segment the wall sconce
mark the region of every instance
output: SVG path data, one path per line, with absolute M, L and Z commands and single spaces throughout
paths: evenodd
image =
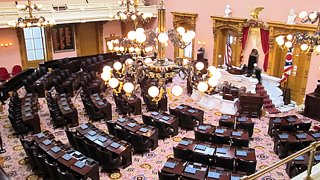
M 1 42 L 0 47 L 5 47 L 12 46 L 14 44 L 12 43 L 2 43 Z

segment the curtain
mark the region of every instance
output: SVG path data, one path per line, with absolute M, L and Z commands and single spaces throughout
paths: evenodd
M 240 58 L 240 63 L 242 63 L 243 58 L 243 54 L 246 44 L 249 32 L 249 27 L 244 27 L 243 30 L 242 34 L 243 32 L 242 39 L 242 46 Z
M 260 27 L 261 42 L 262 48 L 265 55 L 264 59 L 263 68 L 266 73 L 268 65 L 269 47 L 269 30 L 265 30 L 261 28 Z

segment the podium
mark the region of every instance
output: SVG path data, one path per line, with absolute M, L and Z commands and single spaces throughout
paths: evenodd
M 320 121 L 320 112 L 319 108 L 320 100 L 320 84 L 318 84 L 317 87 L 313 93 L 310 93 L 306 95 L 305 103 L 305 107 L 304 114 L 305 116 L 315 120 Z

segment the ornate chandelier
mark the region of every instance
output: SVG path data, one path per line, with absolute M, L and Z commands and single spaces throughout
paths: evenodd
M 138 11 L 138 0 L 119 0 L 118 3 L 121 6 L 126 6 L 126 10 L 124 11 L 119 11 L 114 15 L 111 16 L 112 18 L 119 19 L 124 22 L 133 21 L 135 26 L 137 26 L 138 22 L 142 22 L 143 23 L 147 22 L 152 18 L 153 14 L 151 13 L 145 13 Z M 133 10 L 132 10 L 129 8 L 133 6 Z
M 41 4 L 33 4 L 32 5 L 31 0 L 28 0 L 27 4 L 20 4 L 16 3 L 16 8 L 20 11 L 28 11 L 28 15 L 30 16 L 23 17 L 25 18 L 19 17 L 17 21 L 10 21 L 9 20 L 8 25 L 12 27 L 17 27 L 24 28 L 38 26 L 38 27 L 45 26 L 51 26 L 55 24 L 54 18 L 49 21 L 46 20 L 43 16 L 37 17 L 36 17 L 31 13 L 34 11 L 39 11 L 42 9 L 43 5 Z
M 301 18 L 301 23 L 305 23 L 309 22 L 313 24 L 317 22 L 317 26 L 315 34 L 300 33 L 300 32 L 293 34 L 289 34 L 286 36 L 278 36 L 276 39 L 277 44 L 282 47 L 291 48 L 294 44 L 298 44 L 300 45 L 300 49 L 305 52 L 315 52 L 320 53 L 320 16 L 319 12 L 315 11 L 309 13 L 306 11 L 301 11 L 303 12 L 299 13 L 299 18 Z
M 126 95 L 130 97 L 139 81 L 139 79 L 147 78 L 148 79 L 156 79 L 159 84 L 149 87 L 147 92 L 154 102 L 158 103 L 167 94 L 171 100 L 174 100 L 183 93 L 182 87 L 178 85 L 167 86 L 168 80 L 174 77 L 178 74 L 183 76 L 183 79 L 187 77 L 190 78 L 198 77 L 196 88 L 201 92 L 208 92 L 213 90 L 218 83 L 218 80 L 221 76 L 220 72 L 213 66 L 208 68 L 208 74 L 203 75 L 199 72 L 204 69 L 204 64 L 201 62 L 195 63 L 195 61 L 184 59 L 182 65 L 179 65 L 165 57 L 166 46 L 168 46 L 168 40 L 170 39 L 172 43 L 182 49 L 187 47 L 195 37 L 195 31 L 187 31 L 182 27 L 170 30 L 166 33 L 166 27 L 165 23 L 166 11 L 164 7 L 164 1 L 161 0 L 158 12 L 158 27 L 156 31 L 139 28 L 134 31 L 130 31 L 127 37 L 107 42 L 108 48 L 111 51 L 123 54 L 128 53 L 136 55 L 133 59 L 129 58 L 123 64 L 120 62 L 115 62 L 112 69 L 110 66 L 105 66 L 101 75 L 101 77 L 113 90 L 116 95 L 124 91 Z M 154 60 L 149 57 L 141 57 L 140 55 L 155 51 L 157 49 L 157 56 Z

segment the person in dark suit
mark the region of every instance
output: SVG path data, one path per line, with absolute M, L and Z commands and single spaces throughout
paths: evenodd
M 258 62 L 258 56 L 259 58 L 258 50 L 256 49 L 252 49 L 251 53 L 250 54 L 248 63 L 248 67 L 247 71 L 248 69 L 248 74 L 252 74 L 252 71 L 254 67 L 254 64 Z

